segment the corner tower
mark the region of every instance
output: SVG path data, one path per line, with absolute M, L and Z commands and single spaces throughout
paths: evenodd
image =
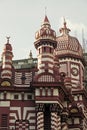
M 77 38 L 75 37 L 70 36 L 69 31 L 70 33 L 70 29 L 68 28 L 67 27 L 66 22 L 64 19 L 64 24 L 62 28 L 60 30 L 61 35 L 57 37 L 57 47 L 55 52 L 58 56 L 59 58 L 60 68 L 60 72 L 64 72 L 66 75 L 66 82 L 70 82 L 68 83 L 71 84 L 71 89 L 74 90 L 82 89 L 83 87 L 83 77 L 84 67 L 83 52 L 82 48 Z

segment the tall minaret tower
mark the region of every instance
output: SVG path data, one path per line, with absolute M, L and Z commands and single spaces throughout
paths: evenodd
M 2 79 L 11 79 L 12 75 L 12 57 L 13 59 L 12 47 L 10 43 L 9 42 L 10 37 L 7 37 L 7 42 L 4 47 L 2 55 Z
M 39 31 L 36 32 L 36 38 L 34 43 L 36 50 L 37 48 L 38 58 L 38 69 L 37 73 L 35 73 L 34 81 L 32 84 L 35 90 L 35 94 L 36 112 L 37 112 L 36 116 L 37 120 L 36 121 L 37 125 L 37 130 L 53 130 L 60 129 L 56 127 L 59 126 L 60 128 L 60 116 L 57 115 L 57 107 L 59 111 L 62 109 L 60 102 L 58 105 L 58 98 L 59 94 L 58 87 L 59 83 L 58 85 L 59 81 L 61 85 L 59 86 L 63 86 L 61 80 L 59 80 L 59 69 L 58 58 L 55 54 L 54 56 L 54 51 L 57 46 L 56 35 L 55 31 L 52 29 L 47 16 L 45 15 L 44 21 L 43 22 Z M 59 120 L 59 124 L 56 123 L 58 123 L 57 121 Z M 53 111 L 55 108 L 55 112 Z
M 44 20 L 41 26 L 41 29 L 40 30 L 36 32 L 36 40 L 34 44 L 36 49 L 37 49 L 38 55 L 38 69 L 39 69 L 38 73 L 40 74 L 46 72 L 52 73 L 53 74 L 54 57 L 53 55 L 54 49 L 55 49 L 57 44 L 56 39 L 56 35 L 55 31 L 51 29 L 51 26 L 48 19 L 46 15 L 45 16 Z

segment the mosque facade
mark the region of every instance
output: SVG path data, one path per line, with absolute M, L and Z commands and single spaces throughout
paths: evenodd
M 55 30 L 53 30 L 46 14 L 43 22 L 39 30 L 35 34 L 35 40 L 34 45 L 37 52 L 37 57 L 33 58 L 31 51 L 28 59 L 13 60 L 13 54 L 12 47 L 9 40 L 9 37 L 7 37 L 7 41 L 4 47 L 2 54 L 2 58 L 0 64 L 0 130 L 87 130 L 87 91 L 84 83 L 85 79 L 85 75 L 84 77 L 86 63 L 84 59 L 83 50 L 81 45 L 76 37 L 70 36 L 70 30 L 67 26 L 66 22 L 64 19 L 63 27 L 59 29 L 61 35 L 57 36 Z

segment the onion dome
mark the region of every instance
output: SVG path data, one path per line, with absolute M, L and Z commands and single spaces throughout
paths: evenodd
M 57 37 L 57 43 L 56 54 L 58 54 L 58 56 L 67 56 L 68 55 L 77 57 L 76 56 L 79 58 L 82 58 L 83 54 L 83 51 L 81 46 L 77 38 L 75 37 L 73 37 L 69 35 L 70 30 L 68 27 L 67 29 L 66 22 L 64 19 L 64 24 L 63 28 L 60 29 L 60 33 L 63 35 Z
M 40 40 L 41 39 L 47 39 L 56 40 L 56 32 L 55 31 L 51 29 L 51 26 L 47 16 L 45 15 L 44 21 L 43 22 L 39 31 L 37 31 L 35 35 L 36 41 Z
M 10 37 L 7 37 L 7 42 L 4 47 L 4 52 L 8 51 L 12 51 L 12 47 L 10 43 L 9 42 Z

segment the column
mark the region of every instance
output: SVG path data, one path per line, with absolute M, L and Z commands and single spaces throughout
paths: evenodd
M 68 119 L 68 112 L 66 108 L 64 108 L 63 112 L 62 110 L 61 119 L 61 130 L 68 130 L 67 117 Z
M 37 130 L 44 130 L 44 113 L 42 112 L 37 112 Z
M 51 112 L 51 130 L 61 130 L 61 121 L 60 116 L 57 115 L 57 112 Z
M 57 130 L 61 130 L 61 120 L 60 116 L 57 116 Z
M 36 108 L 37 116 L 37 130 L 44 130 L 44 104 L 36 104 Z

